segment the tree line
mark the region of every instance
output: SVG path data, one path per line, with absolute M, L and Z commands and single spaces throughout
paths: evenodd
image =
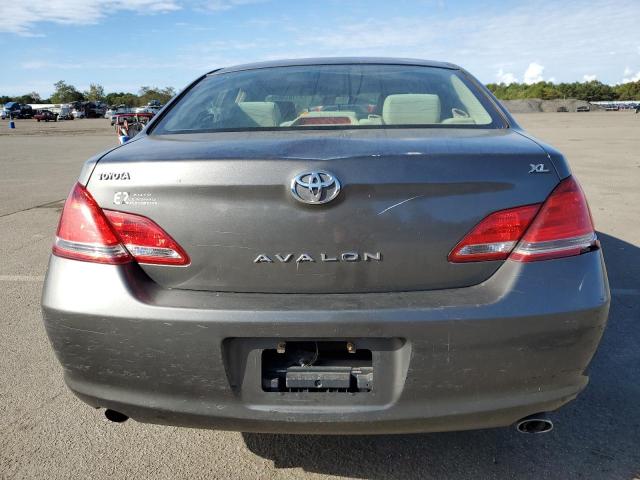
M 624 83 L 613 86 L 594 80 L 587 82 L 557 83 L 543 81 L 531 84 L 517 83 L 506 84 L 502 83 L 490 83 L 486 86 L 501 100 L 509 100 L 533 98 L 550 99 L 572 98 L 587 101 L 640 100 L 640 81 Z M 36 91 L 18 97 L 0 96 L 0 105 L 12 101 L 25 104 L 42 103 L 69 103 L 79 101 L 103 102 L 109 105 L 118 105 L 123 104 L 134 107 L 148 104 L 152 100 L 158 100 L 164 104 L 176 94 L 175 89 L 171 87 L 162 88 L 146 86 L 141 87 L 137 93 L 123 92 L 115 92 L 105 93 L 103 86 L 94 83 L 90 84 L 89 89 L 83 92 L 62 80 L 54 84 L 55 91 L 50 98 L 42 98 Z
M 613 86 L 594 80 L 586 82 L 556 83 L 543 81 L 531 84 L 518 83 L 504 84 L 491 83 L 486 86 L 501 100 L 510 100 L 534 98 L 549 100 L 553 99 L 572 98 L 587 101 L 640 100 L 640 81 L 624 83 Z
M 175 89 L 171 87 L 160 88 L 156 87 L 144 86 L 140 88 L 137 94 L 128 92 L 115 92 L 105 93 L 104 87 L 99 84 L 92 83 L 87 90 L 81 92 L 75 87 L 62 80 L 54 83 L 54 93 L 48 98 L 41 97 L 37 92 L 31 92 L 24 95 L 12 97 L 10 96 L 0 96 L 0 104 L 4 104 L 12 101 L 24 104 L 60 104 L 81 101 L 102 102 L 108 105 L 119 105 L 123 104 L 134 107 L 148 104 L 152 100 L 157 100 L 164 104 L 176 94 Z

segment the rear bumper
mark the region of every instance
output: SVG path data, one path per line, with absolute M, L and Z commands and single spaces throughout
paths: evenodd
M 485 283 L 462 289 L 422 292 L 324 295 L 242 294 L 165 290 L 149 280 L 136 265 L 108 266 L 52 257 L 43 292 L 43 315 L 48 335 L 64 370 L 66 383 L 81 399 L 95 407 L 111 408 L 145 422 L 247 431 L 318 433 L 376 433 L 440 431 L 505 426 L 533 412 L 555 410 L 575 397 L 588 383 L 584 372 L 600 340 L 608 315 L 609 289 L 600 251 L 570 258 L 526 264 L 507 262 Z M 260 348 L 271 348 L 280 339 L 336 339 L 375 344 L 376 339 L 393 339 L 393 346 L 374 352 L 374 390 L 369 393 L 265 393 L 260 386 Z

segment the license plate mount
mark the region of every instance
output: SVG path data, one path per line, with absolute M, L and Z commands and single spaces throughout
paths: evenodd
M 280 343 L 276 349 L 265 349 L 262 353 L 262 386 L 264 391 L 275 392 L 342 392 L 347 393 L 370 392 L 373 387 L 373 376 L 372 353 L 367 349 L 357 349 L 354 342 L 322 341 L 311 341 L 297 342 Z

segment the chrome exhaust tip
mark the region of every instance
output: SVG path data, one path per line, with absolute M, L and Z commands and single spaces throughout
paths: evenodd
M 122 423 L 128 420 L 129 417 L 124 414 L 121 413 L 114 410 L 108 409 L 106 409 L 104 413 L 105 413 L 105 417 L 110 421 L 116 423 Z
M 553 428 L 553 422 L 547 418 L 545 414 L 535 414 L 530 416 L 529 416 L 522 419 L 516 423 L 516 428 L 518 432 L 523 433 L 531 433 L 535 434 L 544 433 L 550 432 Z

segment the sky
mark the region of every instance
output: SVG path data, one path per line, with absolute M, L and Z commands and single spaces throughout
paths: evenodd
M 61 79 L 85 91 L 91 82 L 103 85 L 106 91 L 138 91 L 140 86 L 175 87 L 178 91 L 200 75 L 219 67 L 262 60 L 326 56 L 394 56 L 446 61 L 461 65 L 484 82 L 584 81 L 596 79 L 609 84 L 640 80 L 640 0 L 535 0 L 529 1 L 419 0 L 0 0 L 0 95 L 21 95 L 35 90 L 45 97 L 53 92 L 53 83 Z

